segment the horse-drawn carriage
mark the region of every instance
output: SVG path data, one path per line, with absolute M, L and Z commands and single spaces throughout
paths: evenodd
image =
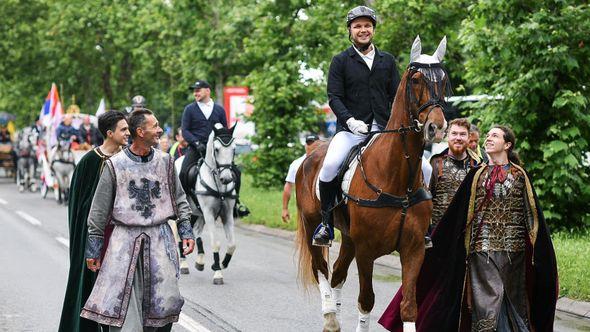
M 15 163 L 16 157 L 12 138 L 14 127 L 12 121 L 14 121 L 14 115 L 4 112 L 0 112 L 0 166 L 3 170 L 3 177 L 10 177 L 14 178 L 15 174 Z
M 0 166 L 3 170 L 3 176 L 6 177 L 11 177 L 11 178 L 15 176 L 15 170 L 14 151 L 12 142 L 4 142 L 0 144 Z
M 69 137 L 57 137 L 55 145 L 44 153 L 40 153 L 39 160 L 41 167 L 41 195 L 45 198 L 50 190 L 53 189 L 55 198 L 58 202 L 67 204 L 69 197 L 69 187 L 75 166 L 86 153 L 91 150 L 92 146 L 74 141 Z M 78 128 L 85 117 L 89 117 L 91 122 L 96 124 L 97 120 L 95 116 L 81 113 L 72 114 L 72 127 Z

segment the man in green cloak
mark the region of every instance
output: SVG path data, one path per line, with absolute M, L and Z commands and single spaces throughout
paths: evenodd
M 127 144 L 130 133 L 125 115 L 117 111 L 110 111 L 105 113 L 98 118 L 98 128 L 105 140 L 103 144 L 87 153 L 76 166 L 70 188 L 71 197 L 68 208 L 69 215 L 70 267 L 66 291 L 59 328 L 59 332 L 99 332 L 103 329 L 98 323 L 80 317 L 81 310 L 92 290 L 98 273 L 87 269 L 84 255 L 88 234 L 87 219 L 94 194 L 105 161 L 118 152 Z

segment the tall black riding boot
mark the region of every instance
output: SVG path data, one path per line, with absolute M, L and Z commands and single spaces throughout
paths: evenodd
M 329 182 L 319 181 L 319 188 L 321 204 L 321 210 L 322 222 L 316 229 L 313 236 L 313 240 L 312 244 L 318 246 L 331 246 L 331 243 L 334 238 L 333 213 L 333 209 L 335 205 L 336 196 L 338 191 L 339 180 L 335 179 Z

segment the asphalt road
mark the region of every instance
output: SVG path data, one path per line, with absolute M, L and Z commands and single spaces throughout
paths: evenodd
M 174 325 L 174 331 L 320 331 L 322 324 L 319 296 L 316 291 L 308 295 L 299 287 L 296 278 L 296 258 L 293 245 L 290 241 L 242 229 L 236 229 L 237 249 L 229 269 L 224 271 L 224 286 L 212 285 L 211 256 L 207 255 L 206 271 L 200 273 L 193 268 L 194 256 L 190 257 L 191 274 L 181 276 L 180 283 L 181 291 L 186 301 L 179 323 Z M 14 184 L 3 178 L 0 182 L 0 273 L 0 331 L 57 331 L 68 272 L 68 242 L 67 209 L 51 199 L 42 199 L 38 193 L 18 193 Z M 376 300 L 371 323 L 371 331 L 385 331 L 376 321 L 399 286 L 398 271 L 388 268 L 376 266 L 374 285 Z M 356 328 L 358 282 L 356 268 L 353 263 L 343 294 L 343 331 L 352 331 Z M 590 322 L 559 313 L 555 331 L 590 331 Z M 204 237 L 206 251 L 208 247 L 208 237 Z

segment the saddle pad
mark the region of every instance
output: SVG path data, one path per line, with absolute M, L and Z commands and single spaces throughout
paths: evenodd
M 351 158 L 347 169 L 342 177 L 341 188 L 342 193 L 348 193 L 349 188 L 356 169 L 358 165 L 359 157 Z M 361 147 L 360 154 L 361 155 L 364 153 L 365 149 L 369 147 L 375 140 L 380 134 L 375 134 L 369 141 L 365 146 Z M 321 201 L 319 191 L 319 177 L 317 176 L 315 184 L 315 193 L 318 200 Z M 347 201 L 346 197 L 344 202 Z

